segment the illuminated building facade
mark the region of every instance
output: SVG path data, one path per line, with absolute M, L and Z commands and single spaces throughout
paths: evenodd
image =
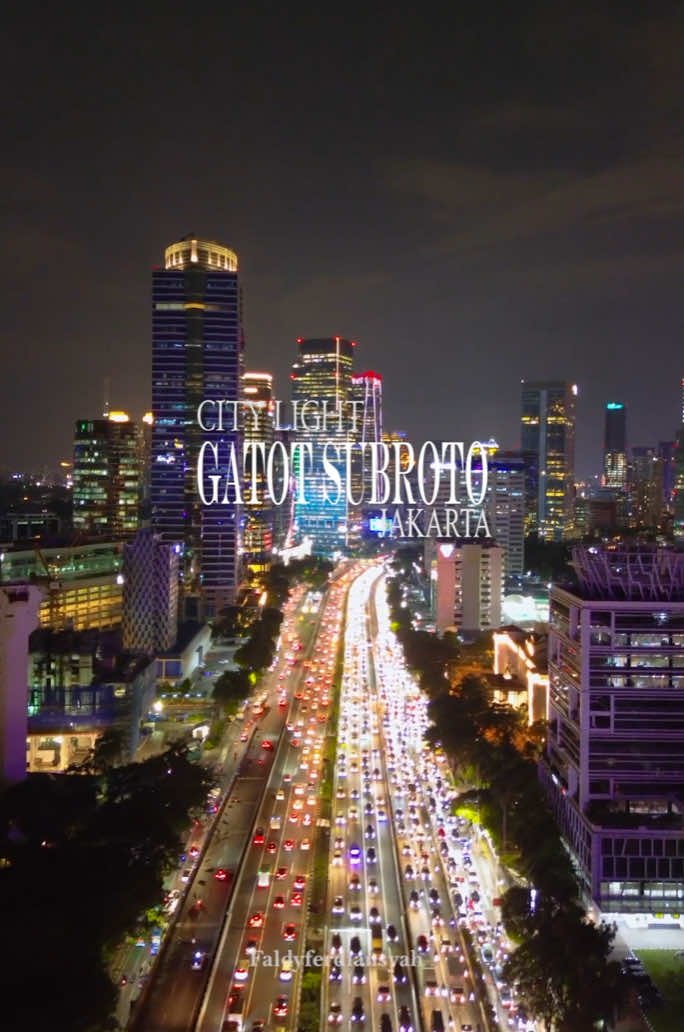
M 355 464 L 354 475 L 354 497 L 359 498 L 362 493 L 366 504 L 371 496 L 373 487 L 370 475 L 370 456 L 364 457 L 362 449 L 365 443 L 380 443 L 383 438 L 382 407 L 382 376 L 372 370 L 361 373 L 352 375 L 352 385 L 351 398 L 355 405 L 356 419 L 355 436 L 356 442 L 359 446 L 359 461 Z M 381 487 L 378 483 L 376 490 L 379 498 Z M 360 513 L 356 513 L 358 521 Z
M 607 550 L 592 546 L 572 550 L 577 583 L 571 588 L 552 587 L 550 606 L 549 669 L 549 734 L 540 773 L 562 831 L 576 859 L 589 893 L 604 912 L 680 913 L 684 899 L 684 554 L 662 549 Z
M 548 687 L 546 635 L 513 626 L 507 626 L 493 633 L 494 659 L 494 673 L 508 683 L 495 691 L 495 701 L 518 707 L 524 704 L 527 708 L 528 724 L 548 719 Z
M 197 408 L 204 399 L 239 400 L 243 339 L 238 263 L 236 253 L 221 244 L 191 236 L 170 245 L 165 251 L 165 268 L 153 271 L 153 324 L 151 502 L 152 526 L 167 541 L 184 545 L 184 594 L 195 597 L 207 617 L 232 601 L 237 581 L 238 506 L 231 504 L 202 505 L 196 485 L 196 466 L 201 444 L 208 440 L 219 447 L 219 462 L 214 472 L 226 479 L 229 449 L 239 438 L 229 417 L 225 429 L 203 430 L 197 422 Z
M 673 531 L 674 538 L 679 548 L 684 548 L 684 427 L 677 432 L 674 455 L 674 480 L 673 503 L 674 512 Z
M 134 534 L 140 524 L 141 482 L 142 478 L 141 451 L 142 430 L 124 412 L 110 412 L 107 418 L 77 421 L 75 425 L 73 479 L 73 525 L 84 534 L 124 537 Z
M 265 468 L 259 455 L 253 493 L 251 479 L 251 464 L 245 470 L 249 474 L 243 489 L 243 505 L 241 527 L 243 560 L 248 569 L 256 573 L 268 570 L 274 545 L 274 506 L 267 490 Z M 244 401 L 250 403 L 250 408 L 244 407 L 241 412 L 243 441 L 263 443 L 267 457 L 275 438 L 273 384 L 272 374 L 259 372 L 245 372 L 242 377 L 242 392 Z
M 605 415 L 604 458 L 604 483 L 606 487 L 618 490 L 625 491 L 627 484 L 626 411 L 625 403 L 617 402 L 610 402 L 606 404 Z
M 499 452 L 489 463 L 489 480 L 486 499 L 490 512 L 489 524 L 492 535 L 498 545 L 504 549 L 504 570 L 507 579 L 523 577 L 524 569 L 525 500 L 525 460 L 519 452 Z
M 327 403 L 328 421 L 326 428 L 304 428 L 299 420 L 294 429 L 294 440 L 313 446 L 313 460 L 310 476 L 306 478 L 306 505 L 298 497 L 295 501 L 295 530 L 297 539 L 311 538 L 314 553 L 332 555 L 345 549 L 349 541 L 346 464 L 342 453 L 339 462 L 330 454 L 329 460 L 339 473 L 342 489 L 336 495 L 323 468 L 323 448 L 327 442 L 343 444 L 353 438 L 351 431 L 351 410 L 348 405 L 352 397 L 351 383 L 355 343 L 339 337 L 309 339 L 298 339 L 298 359 L 291 368 L 291 402 L 317 401 L 320 412 L 323 403 Z M 323 494 L 327 485 L 329 500 Z
M 66 545 L 28 549 L 8 549 L 1 555 L 0 580 L 4 583 L 16 581 L 34 582 L 42 586 L 44 594 L 39 609 L 39 625 L 57 631 L 68 628 L 78 631 L 92 629 L 113 628 L 121 625 L 123 586 L 122 563 L 123 541 L 99 541 L 91 544 Z
M 540 538 L 551 541 L 558 541 L 573 535 L 575 426 L 577 386 L 563 381 L 522 382 L 522 450 L 527 454 L 531 467 L 529 475 L 536 488 L 536 495 L 528 497 L 529 504 L 527 532 L 537 532 Z

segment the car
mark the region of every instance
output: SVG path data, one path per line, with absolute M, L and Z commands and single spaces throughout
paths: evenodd
M 388 924 L 386 929 L 386 933 L 388 941 L 392 942 L 396 942 L 398 939 L 398 935 L 396 927 L 392 924 Z
M 300 849 L 304 851 L 310 850 L 311 843 L 309 837 L 303 837 L 300 843 Z
M 353 1023 L 361 1023 L 365 1022 L 365 1011 L 361 997 L 355 997 L 353 1001 L 350 1017 L 350 1021 Z
M 285 899 L 283 895 L 276 895 L 273 900 L 273 905 L 272 903 L 274 909 L 283 909 L 285 905 Z
M 342 941 L 340 933 L 334 933 L 331 940 L 331 955 L 334 956 L 338 955 L 341 951 L 342 945 Z
M 281 880 L 287 877 L 288 873 L 288 867 L 284 866 L 279 866 L 275 873 L 275 877 L 277 880 Z
M 265 840 L 263 828 L 257 828 L 254 835 L 253 840 L 253 845 L 263 845 Z
M 345 909 L 344 900 L 342 896 L 338 895 L 334 898 L 331 909 L 332 915 L 339 915 L 343 914 Z
M 379 809 L 377 813 L 377 820 L 381 822 L 386 822 L 387 820 L 387 815 L 384 809 Z
M 409 897 L 409 904 L 412 909 L 418 909 L 419 905 L 419 895 L 416 890 L 412 890 Z
M 408 978 L 406 971 L 400 960 L 397 960 L 393 969 L 393 977 L 394 983 L 402 985 L 407 984 Z
M 276 797 L 275 797 L 277 801 L 283 801 L 285 797 L 284 789 L 281 787 L 277 789 L 276 793 Z
M 376 862 L 376 852 L 374 847 L 368 847 L 366 854 L 366 862 L 371 864 Z
M 490 945 L 486 944 L 481 947 L 481 951 L 482 959 L 485 965 L 489 966 L 494 963 L 494 953 Z
M 249 972 L 248 967 L 240 966 L 235 969 L 233 978 L 235 982 L 243 982 L 247 981 Z
M 283 1017 L 287 1015 L 289 1010 L 288 998 L 281 994 L 277 998 L 273 1006 L 273 1014 L 278 1017 Z
M 283 939 L 286 941 L 293 941 L 296 939 L 297 931 L 296 926 L 293 922 L 289 922 L 284 925 L 283 930 Z
M 384 1011 L 381 1016 L 380 1028 L 380 1032 L 392 1032 L 392 1024 L 390 1016 Z
M 199 857 L 200 850 L 198 846 L 194 845 L 190 847 L 189 852 L 190 857 L 195 858 Z
M 288 982 L 292 980 L 293 974 L 293 960 L 287 956 L 282 960 L 281 969 L 279 975 L 279 980 L 281 981 Z
M 356 865 L 361 862 L 361 850 L 359 846 L 355 843 L 350 846 L 349 851 L 349 858 L 351 864 Z
M 328 1015 L 328 1024 L 337 1025 L 341 1024 L 343 1020 L 341 1005 L 336 1002 L 330 1004 Z
M 208 958 L 206 952 L 201 950 L 196 950 L 193 954 L 191 961 L 191 970 L 198 971 L 203 970 L 206 966 Z
M 355 935 L 350 938 L 350 953 L 353 958 L 361 955 L 361 945 L 359 937 Z
M 385 985 L 379 985 L 378 988 L 377 997 L 376 995 L 377 1002 L 388 1002 L 391 997 L 389 986 Z
M 192 868 L 185 868 L 181 874 L 181 882 L 187 883 L 191 876 L 192 872 Z
M 219 881 L 224 881 L 229 880 L 230 874 L 225 868 L 219 867 L 216 871 L 214 875 L 215 879 Z
M 365 970 L 363 964 L 357 964 L 353 966 L 352 979 L 352 984 L 365 984 L 366 980 Z
M 440 897 L 438 892 L 436 888 L 430 888 L 428 895 L 431 904 L 439 905 L 440 901 Z
M 405 878 L 408 880 L 413 880 L 415 876 L 414 867 L 410 864 L 405 865 Z
M 352 891 L 359 891 L 361 888 L 361 883 L 360 878 L 358 874 L 355 873 L 350 876 L 349 885 L 349 889 Z
M 381 919 L 379 911 L 376 906 L 372 906 L 369 911 L 369 921 L 376 924 L 380 923 Z
M 249 927 L 254 927 L 259 928 L 263 927 L 264 923 L 264 916 L 263 912 L 255 912 L 249 919 L 248 923 Z
M 243 742 L 247 742 L 249 738 L 249 732 L 245 730 L 241 733 L 240 737 L 240 741 Z
M 473 1032 L 473 1028 L 472 1024 L 468 1023 L 462 1023 L 461 1026 L 461 1032 Z
M 274 747 L 272 742 L 268 739 L 264 739 L 261 743 L 261 748 L 268 751 L 272 751 Z
M 257 949 L 258 944 L 256 938 L 248 938 L 245 943 L 244 952 L 248 955 L 255 953 Z
M 367 888 L 370 895 L 378 894 L 379 890 L 377 880 L 374 878 L 369 879 Z
M 277 851 L 277 845 L 274 841 L 270 841 L 266 844 L 265 851 L 268 855 L 274 855 Z
M 283 783 L 289 784 L 292 780 L 292 775 L 289 773 L 285 773 L 283 776 Z
M 329 973 L 329 981 L 333 983 L 342 982 L 342 965 L 336 960 L 330 964 Z
M 341 866 L 343 863 L 343 859 L 341 851 L 339 849 L 335 849 L 333 856 L 333 865 L 337 866 Z
M 355 921 L 359 921 L 362 919 L 362 915 L 361 908 L 355 904 L 349 907 L 349 914 L 350 920 Z
M 283 847 L 284 851 L 293 851 L 295 844 L 292 839 L 286 839 L 283 843 Z
M 306 878 L 302 875 L 297 875 L 294 880 L 293 885 L 294 889 L 298 891 L 302 891 L 305 887 L 306 883 Z
M 408 1009 L 406 1005 L 400 1005 L 398 1018 L 399 1022 L 398 1027 L 399 1032 L 413 1032 L 413 1027 Z
M 369 839 L 375 839 L 376 835 L 375 830 L 373 826 L 369 824 L 365 830 L 365 837 Z
M 429 948 L 427 938 L 424 934 L 420 934 L 417 938 L 416 943 L 418 952 L 427 953 Z

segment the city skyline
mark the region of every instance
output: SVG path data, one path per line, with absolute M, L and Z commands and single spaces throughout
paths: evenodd
M 104 42 L 88 21 L 44 23 L 42 35 L 24 31 L 21 15 L 10 29 L 9 73 L 24 84 L 11 113 L 5 173 L 9 210 L 5 282 L 10 304 L 5 325 L 7 361 L 2 410 L 17 432 L 0 456 L 2 466 L 53 466 L 69 452 L 70 425 L 80 416 L 99 414 L 105 376 L 118 405 L 138 414 L 149 408 L 149 271 L 165 242 L 192 230 L 223 240 L 240 254 L 245 293 L 246 354 L 250 365 L 271 370 L 282 396 L 295 337 L 337 334 L 360 341 L 368 367 L 384 370 L 386 425 L 406 429 L 410 439 L 495 436 L 505 448 L 518 446 L 517 385 L 520 379 L 566 379 L 579 384 L 577 470 L 581 478 L 600 471 L 603 403 L 622 398 L 630 411 L 631 440 L 639 445 L 671 440 L 679 419 L 679 242 L 674 225 L 682 210 L 676 40 L 681 36 L 681 12 L 622 12 L 619 22 L 581 5 L 569 15 L 526 8 L 502 13 L 495 32 L 485 15 L 465 14 L 453 34 L 425 26 L 416 14 L 378 30 L 369 22 L 340 24 L 334 15 L 286 19 L 242 14 L 209 22 L 166 19 L 163 27 L 112 25 Z M 185 58 L 189 42 L 206 54 L 183 89 L 168 71 Z M 196 138 L 211 140 L 211 161 L 201 162 L 202 146 L 182 147 L 180 127 L 192 123 Z M 26 318 L 29 295 L 38 281 L 45 284 L 45 301 Z M 327 69 L 347 64 L 349 53 L 358 57 L 353 76 L 330 76 Z M 225 68 L 234 87 L 232 106 L 217 87 Z M 126 88 L 120 96 L 108 87 L 126 67 Z M 29 59 L 42 75 L 24 78 L 20 66 Z

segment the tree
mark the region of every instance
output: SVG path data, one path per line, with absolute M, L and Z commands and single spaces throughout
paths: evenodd
M 248 673 L 243 669 L 238 670 L 229 670 L 222 673 L 220 677 L 216 679 L 213 690 L 213 697 L 219 706 L 226 712 L 235 709 L 240 702 L 248 696 L 250 686 Z

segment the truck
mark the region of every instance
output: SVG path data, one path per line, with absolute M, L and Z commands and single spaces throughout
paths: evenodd
M 448 982 L 449 1000 L 453 1003 L 464 1003 L 466 1000 L 466 995 L 464 987 L 463 961 L 459 959 L 457 955 L 453 954 L 448 954 L 446 958 L 448 974 Z

